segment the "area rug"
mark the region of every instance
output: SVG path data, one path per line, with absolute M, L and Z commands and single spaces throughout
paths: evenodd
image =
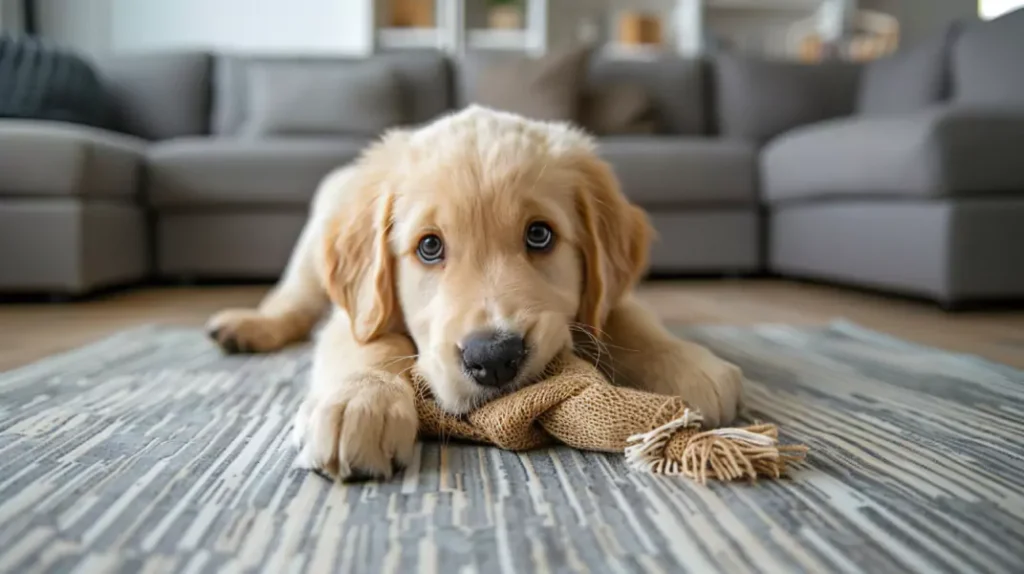
M 913 345 L 842 323 L 817 328 L 782 326 L 688 328 L 678 334 L 703 343 L 745 368 L 752 414 L 781 424 L 786 440 L 810 445 L 810 457 L 788 480 L 701 486 L 682 478 L 652 476 L 628 470 L 621 457 L 555 448 L 520 454 L 471 445 L 427 443 L 419 446 L 413 465 L 390 482 L 338 485 L 292 467 L 294 454 L 286 436 L 310 366 L 306 346 L 269 356 L 223 356 L 196 330 L 153 326 L 122 333 L 101 342 L 0 375 L 0 572 L 82 572 L 86 573 L 301 572 L 667 572 L 1024 572 L 1024 372 L 985 361 Z

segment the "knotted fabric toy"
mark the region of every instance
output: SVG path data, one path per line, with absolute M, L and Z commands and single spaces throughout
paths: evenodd
M 787 464 L 803 458 L 807 448 L 801 445 L 780 445 L 775 425 L 761 424 L 739 428 L 702 429 L 702 415 L 678 397 L 660 395 L 611 385 L 597 368 L 583 359 L 570 355 L 555 360 L 544 380 L 488 403 L 462 417 L 451 416 L 440 409 L 423 378 L 414 377 L 421 434 L 424 438 L 457 439 L 490 444 L 510 451 L 523 451 L 560 443 L 577 449 L 624 454 L 630 468 L 660 474 L 687 476 L 703 484 L 709 479 L 724 480 L 778 478 L 786 474 Z

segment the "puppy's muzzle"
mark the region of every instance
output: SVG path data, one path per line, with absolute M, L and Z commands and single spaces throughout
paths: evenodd
M 524 338 L 518 334 L 499 331 L 476 331 L 465 338 L 460 345 L 463 368 L 470 377 L 482 386 L 498 388 L 512 382 L 517 376 L 527 354 Z

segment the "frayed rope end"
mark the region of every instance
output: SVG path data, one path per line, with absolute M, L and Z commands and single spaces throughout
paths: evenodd
M 684 475 L 706 485 L 707 479 L 732 480 L 746 478 L 752 481 L 761 476 L 779 478 L 785 474 L 787 464 L 804 458 L 808 448 L 802 445 L 779 445 L 777 426 L 762 424 L 740 428 L 721 428 L 702 431 L 703 417 L 696 411 L 687 408 L 681 416 L 648 432 L 627 437 L 630 444 L 624 451 L 627 464 L 630 468 L 655 474 Z M 668 446 L 682 440 L 681 456 L 673 457 L 668 452 Z

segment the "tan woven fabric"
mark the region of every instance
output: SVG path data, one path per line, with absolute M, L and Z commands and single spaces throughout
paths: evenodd
M 446 414 L 437 406 L 426 383 L 420 378 L 415 379 L 421 436 L 432 438 L 452 438 L 492 444 L 507 450 L 520 451 L 560 443 L 577 449 L 626 454 L 628 463 L 635 468 L 661 474 L 683 474 L 704 483 L 708 479 L 755 479 L 760 476 L 782 477 L 788 464 L 802 457 L 807 447 L 780 445 L 774 425 L 758 425 L 742 428 L 702 429 L 700 414 L 678 397 L 664 396 L 611 385 L 593 365 L 575 356 L 559 358 L 550 368 L 551 375 L 541 382 L 490 402 L 461 418 Z

